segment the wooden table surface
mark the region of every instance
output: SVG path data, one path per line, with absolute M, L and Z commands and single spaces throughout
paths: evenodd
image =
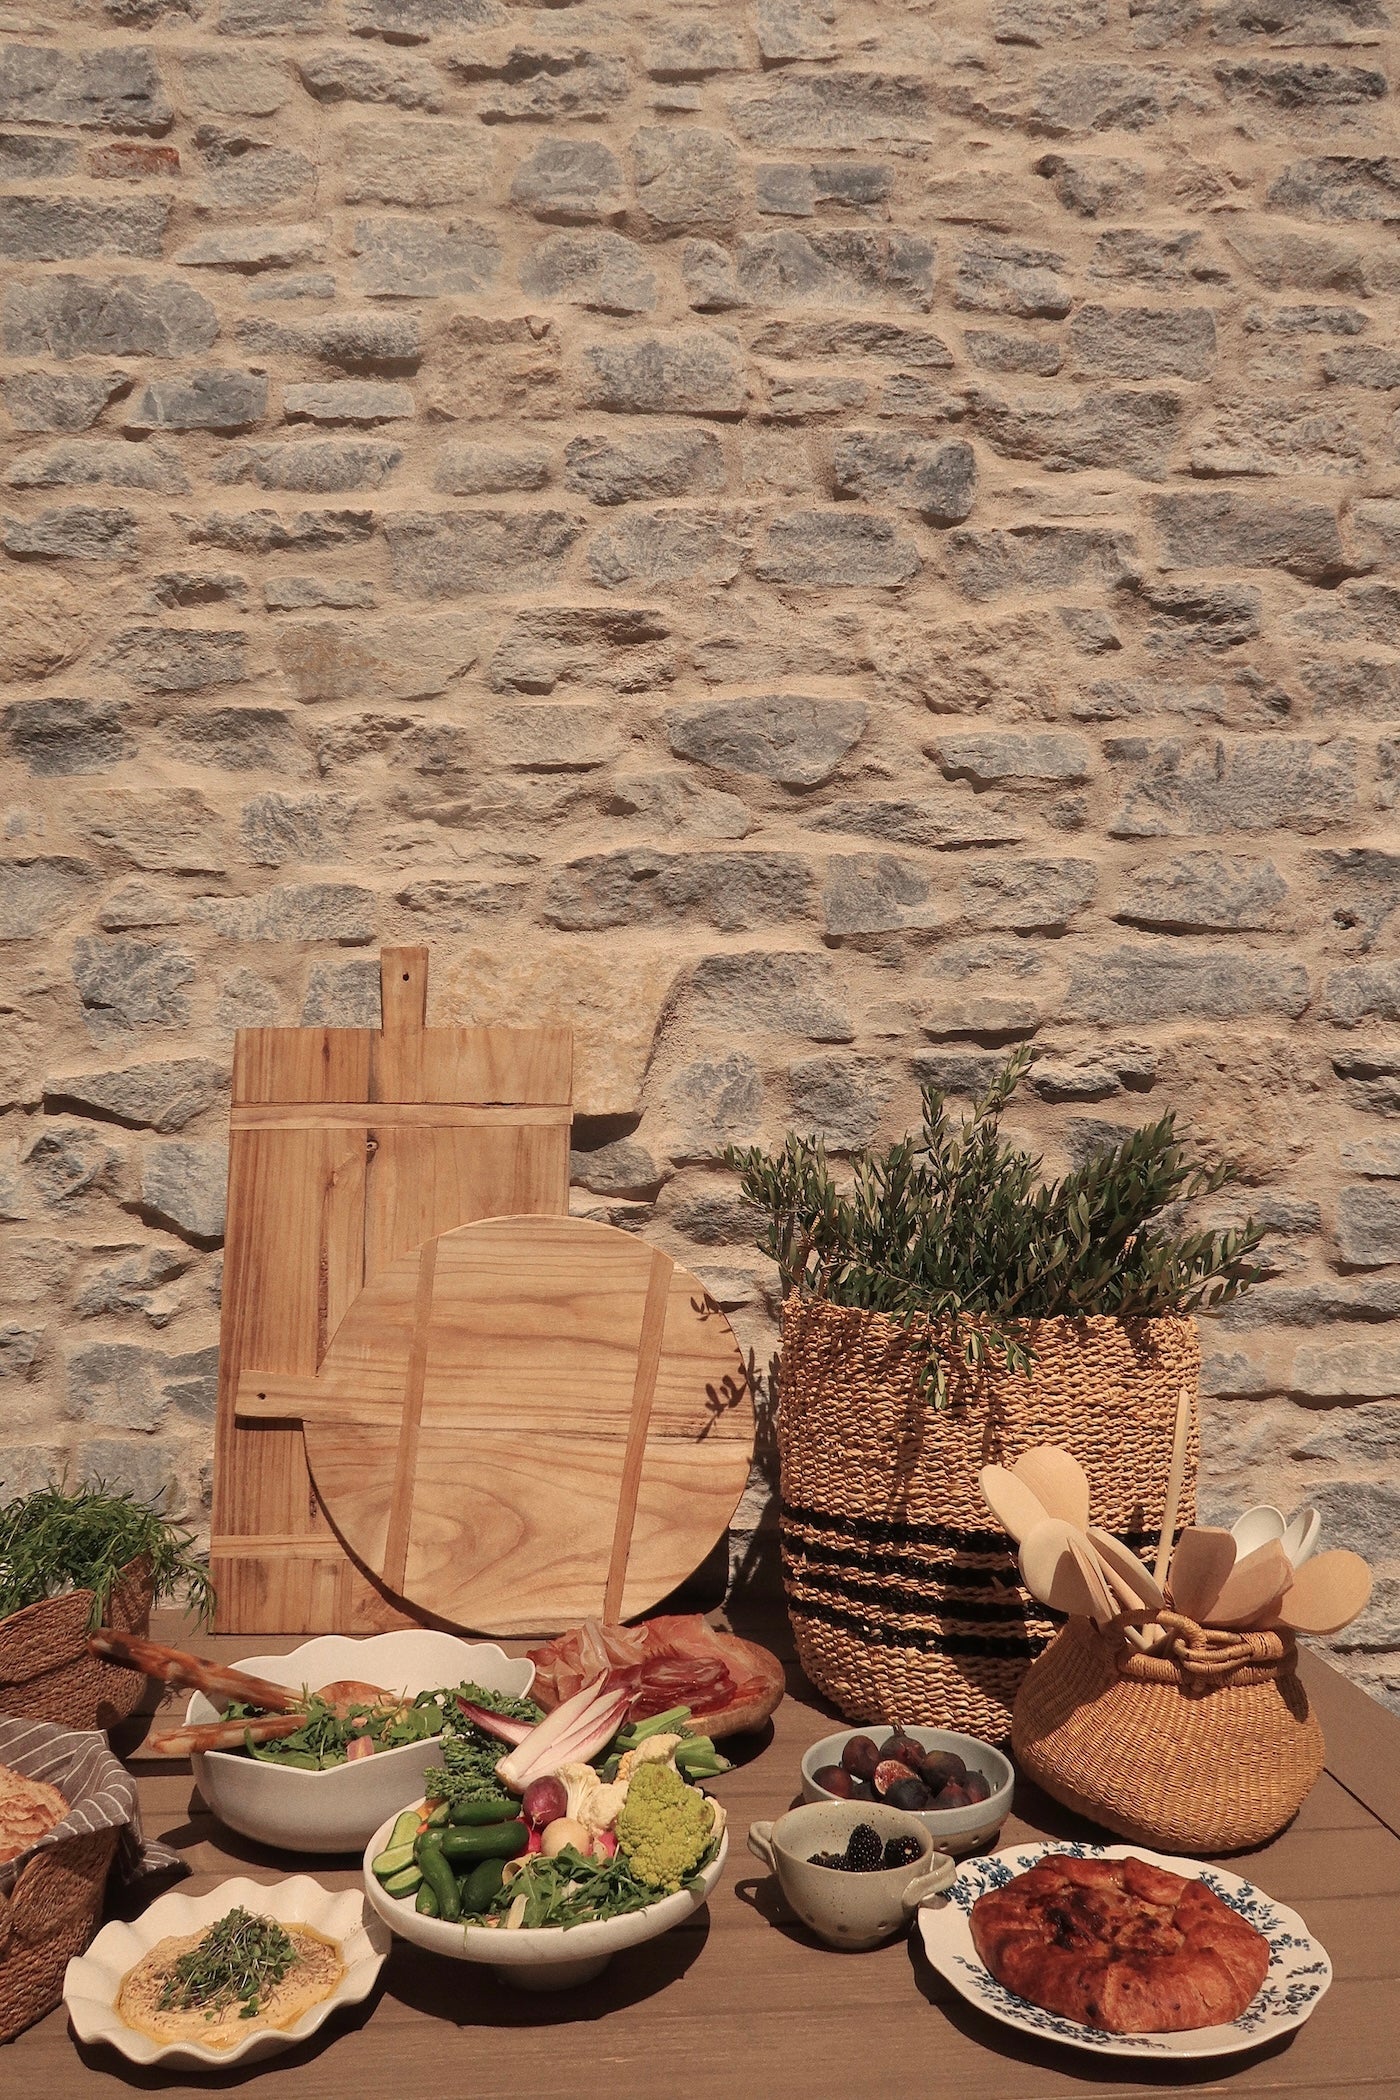
M 29 2100 L 102 2100 L 122 2087 L 176 2093 L 258 2084 L 260 2100 L 374 2100 L 402 2093 L 406 2100 L 673 2100 L 902 2100 L 909 2092 L 956 2095 L 959 2100 L 1024 2100 L 1089 2088 L 1106 2097 L 1179 2084 L 1203 2092 L 1400 2095 L 1400 1723 L 1312 1656 L 1303 1667 L 1328 1737 L 1328 1769 L 1291 1828 L 1269 1846 L 1231 1863 L 1270 1895 L 1297 1909 L 1332 1956 L 1336 1981 L 1307 2025 L 1281 2042 L 1219 2063 L 1125 2065 L 1016 2034 L 965 2005 L 906 1940 L 859 1956 L 828 1951 L 782 1913 L 770 1879 L 744 1847 L 749 1820 L 774 1816 L 796 1799 L 800 1752 L 839 1722 L 791 1665 L 789 1694 L 768 1736 L 713 1787 L 730 1814 L 730 1858 L 707 1907 L 663 1939 L 619 1955 L 597 1983 L 551 1997 L 516 1992 L 479 1965 L 444 1961 L 396 1940 L 372 1999 L 304 2045 L 260 2065 L 201 2078 L 139 2070 L 107 2049 L 76 2047 L 61 2008 L 0 2053 L 0 2089 Z M 179 1849 L 193 1873 L 175 1886 L 201 1892 L 234 1872 L 265 1881 L 308 1870 L 333 1888 L 358 1885 L 359 1863 L 271 1853 L 216 1826 L 193 1787 L 187 1765 L 137 1765 L 146 1831 Z M 1000 1842 L 1096 1833 L 1023 1784 Z M 223 1660 L 289 1649 L 296 1641 L 244 1636 L 198 1641 L 200 1651 Z M 782 1622 L 742 1629 L 791 1654 Z

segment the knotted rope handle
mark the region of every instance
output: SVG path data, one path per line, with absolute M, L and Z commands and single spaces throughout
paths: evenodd
M 1269 1628 L 1255 1632 L 1208 1628 L 1181 1614 L 1167 1610 L 1158 1614 L 1158 1622 L 1167 1630 L 1168 1638 L 1160 1659 L 1174 1660 L 1184 1675 L 1206 1680 L 1226 1677 L 1243 1666 L 1268 1669 L 1282 1662 L 1287 1651 L 1277 1632 Z

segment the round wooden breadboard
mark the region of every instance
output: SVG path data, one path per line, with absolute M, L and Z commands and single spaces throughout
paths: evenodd
M 755 1427 L 748 1378 L 729 1323 L 697 1280 L 638 1237 L 581 1219 L 522 1216 L 478 1222 L 444 1234 L 385 1268 L 352 1304 L 300 1401 L 307 1453 L 318 1496 L 351 1550 L 406 1602 L 474 1630 L 506 1634 L 558 1631 L 594 1614 L 616 1622 L 654 1607 L 702 1562 L 726 1529 L 747 1481 Z

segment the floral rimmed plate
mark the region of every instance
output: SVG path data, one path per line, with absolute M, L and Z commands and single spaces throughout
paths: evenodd
M 1004 2023 L 1036 2037 L 1052 2039 L 1109 2056 L 1166 2059 L 1205 2058 L 1253 2049 L 1303 2024 L 1333 1979 L 1330 1959 L 1297 1914 L 1262 1894 L 1253 1884 L 1222 1869 L 1181 1858 L 1161 1856 L 1137 1845 L 1036 1844 L 1017 1847 L 966 1863 L 947 1891 L 921 1908 L 917 1922 L 930 1963 L 968 2002 Z M 985 1890 L 1002 1886 L 1049 1854 L 1114 1859 L 1134 1856 L 1185 1878 L 1198 1878 L 1265 1936 L 1270 1948 L 1270 1967 L 1255 1999 L 1233 2023 L 1180 2032 L 1145 2035 L 1110 2035 L 1035 2006 L 993 1979 L 974 1947 L 968 1919 L 973 1904 Z
M 361 1890 L 332 1892 L 310 1877 L 302 1876 L 267 1884 L 243 1878 L 229 1879 L 200 1897 L 176 1891 L 159 1898 L 132 1923 L 109 1922 L 82 1955 L 68 1962 L 63 1996 L 75 2035 L 84 2042 L 107 2041 L 134 2062 L 216 2070 L 263 2057 L 305 2041 L 339 2008 L 361 2002 L 371 1992 L 390 1947 L 390 1934 L 366 1904 Z M 162 2044 L 126 2024 L 117 2012 L 116 2001 L 124 1977 L 160 1940 L 210 1927 L 238 1904 L 286 1924 L 301 1923 L 340 1943 L 345 1972 L 334 1993 L 310 2007 L 288 2028 L 255 2027 L 232 2047 L 215 2049 L 191 2040 Z

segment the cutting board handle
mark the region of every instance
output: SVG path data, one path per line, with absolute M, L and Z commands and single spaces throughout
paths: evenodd
M 429 950 L 427 946 L 384 947 L 380 956 L 382 1027 L 386 1031 L 423 1031 L 426 1021 Z

